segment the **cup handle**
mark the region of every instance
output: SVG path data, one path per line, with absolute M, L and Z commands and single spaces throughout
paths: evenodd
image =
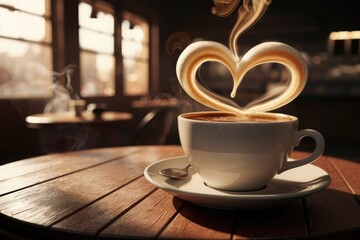
M 297 146 L 303 137 L 310 137 L 314 139 L 315 141 L 316 146 L 314 151 L 313 151 L 311 155 L 303 159 L 292 161 L 288 161 L 287 157 L 281 167 L 278 173 L 281 173 L 292 168 L 295 168 L 303 165 L 308 164 L 316 160 L 322 155 L 325 145 L 325 141 L 322 135 L 318 132 L 314 130 L 310 129 L 302 129 L 304 130 L 299 130 L 296 134 L 294 138 L 295 144 Z

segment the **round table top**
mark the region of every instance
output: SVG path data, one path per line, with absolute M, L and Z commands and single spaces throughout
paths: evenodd
M 254 210 L 224 210 L 201 207 L 177 198 L 153 185 L 145 179 L 143 173 L 145 168 L 155 162 L 166 158 L 184 155 L 180 146 L 136 146 L 127 147 L 103 148 L 58 154 L 46 155 L 9 163 L 0 167 L 0 238 L 51 239 L 163 238 L 180 239 L 235 239 L 250 238 L 283 239 L 320 237 L 325 239 L 332 238 L 359 239 L 360 233 L 360 183 L 359 178 L 360 166 L 358 162 L 323 155 L 314 164 L 323 169 L 331 176 L 332 182 L 325 190 L 280 206 Z M 300 158 L 308 153 L 294 152 L 291 157 Z
M 174 107 L 178 106 L 179 102 L 178 99 L 174 98 L 169 98 L 171 99 L 160 99 L 142 100 L 137 100 L 132 102 L 132 107 L 135 108 L 148 108 L 167 107 Z
M 46 113 L 34 114 L 26 117 L 26 122 L 32 126 L 42 125 L 63 124 L 89 123 L 98 123 L 100 122 L 105 123 L 126 121 L 130 120 L 134 117 L 131 113 L 123 112 L 110 111 L 106 111 L 97 116 L 92 113 L 86 112 L 88 111 L 83 111 L 81 116 L 75 116 L 73 112 Z

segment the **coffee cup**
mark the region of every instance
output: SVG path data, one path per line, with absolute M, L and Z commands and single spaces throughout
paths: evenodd
M 240 116 L 225 112 L 213 111 L 209 112 L 201 112 L 185 113 L 178 116 L 179 135 L 182 147 L 194 169 L 200 176 L 206 185 L 216 189 L 232 191 L 248 191 L 262 189 L 276 175 L 293 168 L 299 167 L 312 162 L 319 158 L 323 152 L 325 144 L 324 138 L 319 132 L 309 129 L 298 130 L 298 119 L 294 116 L 276 113 L 256 113 Z M 303 159 L 294 160 L 289 158 L 290 153 L 303 137 L 309 137 L 315 140 L 315 148 L 313 152 Z

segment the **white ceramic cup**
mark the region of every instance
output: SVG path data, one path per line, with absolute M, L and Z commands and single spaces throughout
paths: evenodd
M 263 122 L 250 121 L 220 122 L 194 119 L 195 116 L 204 116 L 225 114 L 220 112 L 195 112 L 182 114 L 178 118 L 179 134 L 182 147 L 196 171 L 201 177 L 206 185 L 217 189 L 233 191 L 245 191 L 261 189 L 277 174 L 292 168 L 298 167 L 312 162 L 319 158 L 323 152 L 325 144 L 324 138 L 319 132 L 310 129 L 298 130 L 298 119 L 293 116 L 283 114 L 269 113 L 258 113 L 251 115 Z M 289 161 L 289 155 L 295 146 L 297 146 L 303 137 L 310 137 L 314 139 L 316 144 L 315 149 L 309 156 L 303 159 Z

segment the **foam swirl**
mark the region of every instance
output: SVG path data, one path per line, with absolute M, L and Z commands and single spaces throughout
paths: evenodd
M 201 41 L 190 44 L 181 54 L 177 63 L 176 70 L 178 79 L 182 87 L 190 97 L 202 104 L 216 110 L 230 112 L 240 115 L 256 112 L 262 112 L 274 110 L 288 103 L 294 99 L 300 94 L 304 87 L 307 79 L 307 68 L 306 63 L 300 53 L 293 48 L 285 44 L 277 42 L 265 42 L 254 47 L 247 52 L 239 62 L 234 53 L 225 46 L 219 43 L 210 41 Z M 280 95 L 272 99 L 253 106 L 246 107 L 234 106 L 220 100 L 217 95 L 204 87 L 196 80 L 196 72 L 201 65 L 208 61 L 215 61 L 224 64 L 229 70 L 233 78 L 233 88 L 231 93 L 231 97 L 235 97 L 237 89 L 240 86 L 244 76 L 249 70 L 259 65 L 267 63 L 278 63 L 283 65 L 289 70 L 290 76 L 290 84 L 286 90 Z

